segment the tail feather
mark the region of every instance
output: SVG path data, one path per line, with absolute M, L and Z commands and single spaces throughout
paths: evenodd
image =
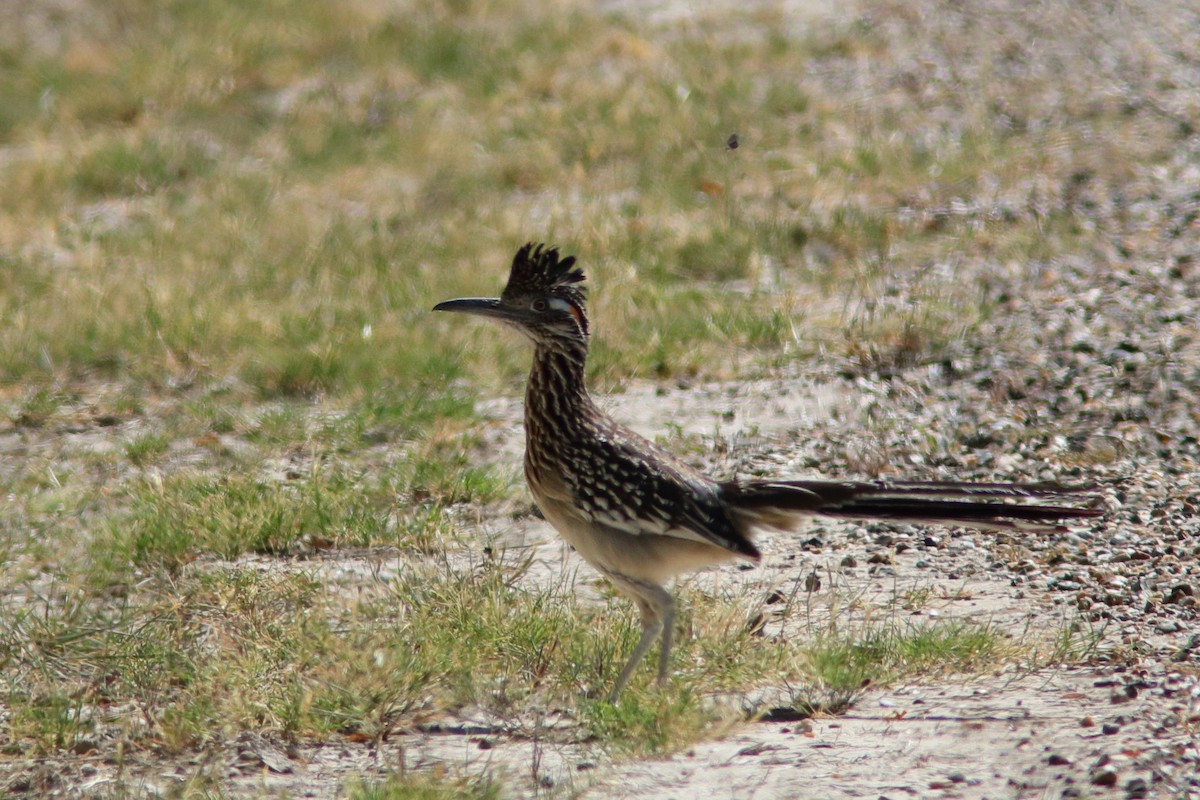
M 1021 484 L 901 481 L 843 481 L 799 480 L 734 482 L 721 485 L 724 499 L 750 524 L 786 529 L 792 527 L 800 516 L 819 515 L 839 518 L 949 524 L 988 529 L 1064 530 L 1063 521 L 1099 517 L 1105 512 L 1096 506 L 1100 498 L 1093 488 L 1042 482 Z

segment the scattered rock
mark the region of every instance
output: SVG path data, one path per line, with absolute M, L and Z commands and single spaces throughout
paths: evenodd
M 1132 800 L 1139 800 L 1148 796 L 1150 787 L 1147 781 L 1142 778 L 1135 778 L 1128 781 L 1124 787 L 1126 797 Z

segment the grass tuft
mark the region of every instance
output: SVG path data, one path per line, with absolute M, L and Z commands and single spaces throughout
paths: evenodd
M 502 795 L 500 783 L 490 778 L 456 779 L 442 775 L 419 773 L 392 775 L 384 782 L 371 784 L 361 783 L 350 788 L 349 800 L 498 800 Z
M 793 702 L 797 708 L 818 712 L 842 713 L 867 689 L 914 677 L 952 673 L 972 673 L 987 669 L 1012 650 L 1000 632 L 990 626 L 958 621 L 917 625 L 888 625 L 870 628 L 851 634 L 831 632 L 801 646 L 797 655 L 802 681 L 793 691 Z

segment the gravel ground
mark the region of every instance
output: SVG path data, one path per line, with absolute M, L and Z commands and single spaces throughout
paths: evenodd
M 792 797 L 800 784 L 817 797 L 961 797 L 1200 797 L 1200 647 L 1195 596 L 1200 584 L 1197 560 L 1196 473 L 1179 469 L 1178 451 L 1145 427 L 1112 420 L 1071 441 L 1024 440 L 1024 425 L 1010 418 L 1024 402 L 995 399 L 985 371 L 948 381 L 938 365 L 885 381 L 847 380 L 817 373 L 732 386 L 635 387 L 606 401 L 610 411 L 651 435 L 684 418 L 684 435 L 705 430 L 714 446 L 694 459 L 711 470 L 810 475 L 816 465 L 838 474 L 857 473 L 868 455 L 892 454 L 893 474 L 969 478 L 1079 476 L 1102 482 L 1111 513 L 1102 522 L 1060 534 L 994 533 L 814 522 L 797 536 L 769 536 L 762 570 L 724 569 L 716 579 L 726 591 L 791 592 L 816 570 L 823 587 L 810 601 L 817 614 L 848 596 L 883 607 L 900 592 L 933 589 L 931 600 L 912 614 L 984 621 L 1025 640 L 1054 636 L 1079 624 L 1100 642 L 1084 666 L 1029 669 L 1019 665 L 962 681 L 937 681 L 868 692 L 846 716 L 800 722 L 762 722 L 668 760 L 620 766 L 584 795 L 599 797 Z M 1011 438 L 1011 447 L 947 445 L 955 431 L 940 420 L 977 419 L 978 431 Z M 520 450 L 512 436 L 519 404 L 492 404 L 500 450 Z M 563 554 L 544 524 L 520 531 L 520 542 L 542 541 L 548 570 Z M 802 638 L 810 619 L 768 620 L 767 634 Z M 1104 464 L 1084 458 L 1093 439 L 1105 443 Z M 1120 431 L 1121 455 L 1110 453 L 1106 430 Z M 1170 438 L 1175 447 L 1192 447 L 1181 430 Z M 1064 347 L 1061 357 L 1076 363 L 1076 354 Z

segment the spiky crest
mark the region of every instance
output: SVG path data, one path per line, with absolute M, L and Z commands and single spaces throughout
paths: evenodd
M 570 303 L 579 311 L 578 315 L 585 334 L 587 330 L 585 307 L 586 296 L 585 275 L 582 269 L 575 266 L 576 260 L 573 255 L 560 259 L 558 248 L 530 242 L 519 249 L 513 260 L 508 282 L 502 294 L 502 302 L 517 304 L 528 298 L 540 295 L 552 295 Z

